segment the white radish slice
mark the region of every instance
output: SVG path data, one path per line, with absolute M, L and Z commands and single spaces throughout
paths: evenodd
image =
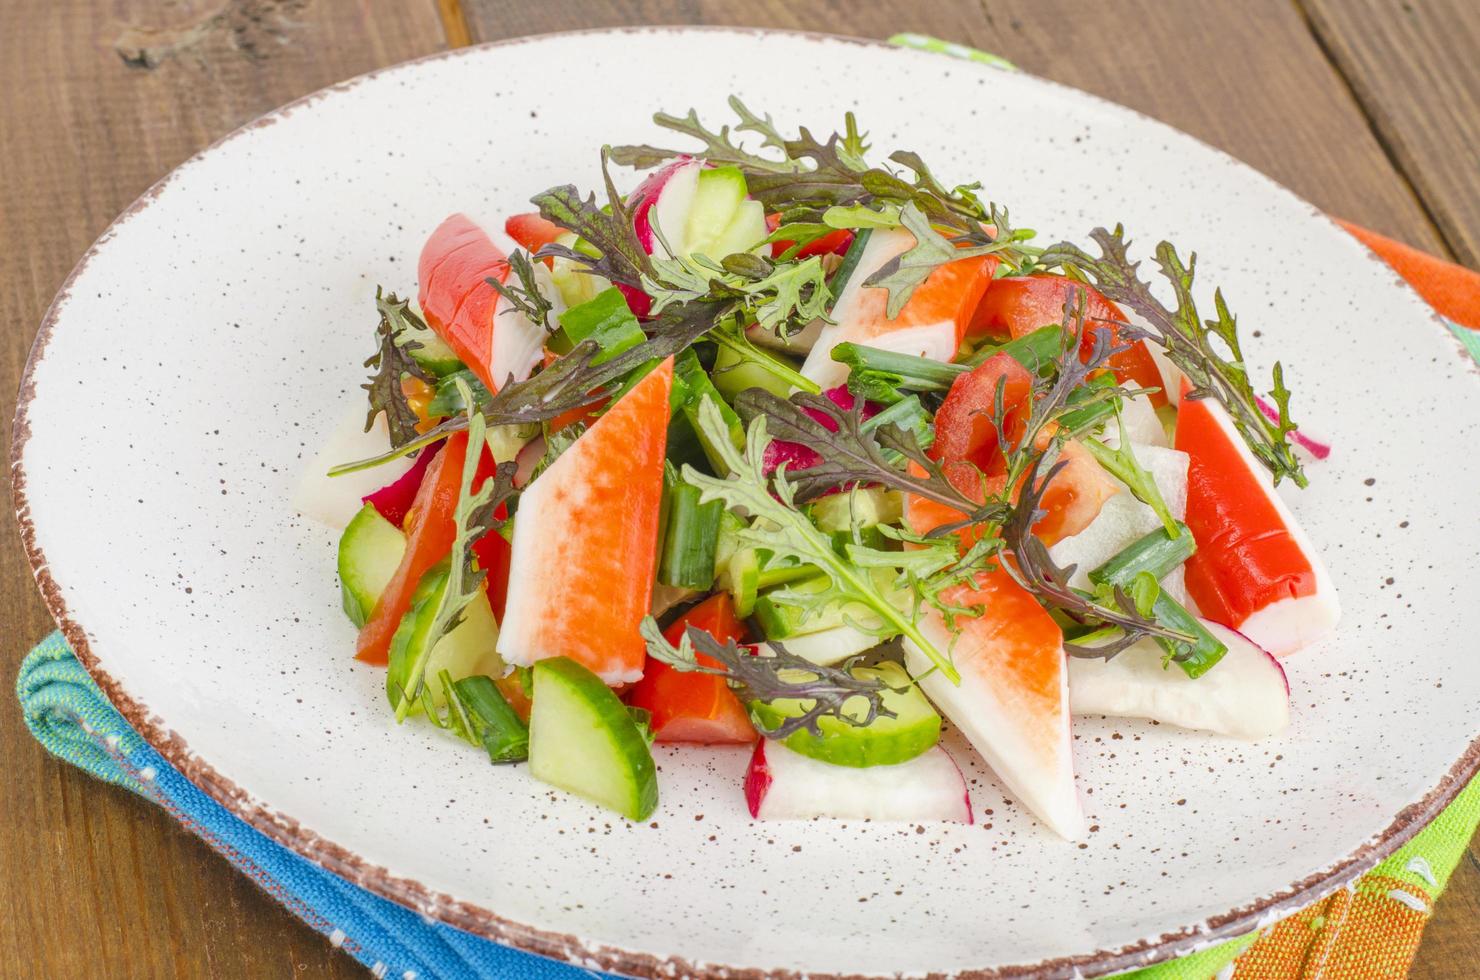
M 337 531 L 343 529 L 361 508 L 363 497 L 394 481 L 408 471 L 414 463 L 414 458 L 404 457 L 373 468 L 330 478 L 326 473 L 332 466 L 375 456 L 385 452 L 391 443 L 384 414 L 377 414 L 369 432 L 364 431 L 367 408 L 361 398 L 345 411 L 325 442 L 304 469 L 291 499 L 292 508 L 305 517 L 327 525 Z
M 1070 708 L 1074 714 L 1145 718 L 1168 724 L 1247 739 L 1265 738 L 1284 730 L 1290 721 L 1288 680 L 1277 659 L 1242 634 L 1206 620 L 1203 624 L 1229 649 L 1222 659 L 1199 679 L 1190 678 L 1175 663 L 1162 667 L 1163 651 L 1152 640 L 1142 640 L 1108 661 L 1072 657 L 1069 662 Z
M 817 818 L 862 819 L 883 822 L 949 821 L 973 824 L 971 801 L 963 775 L 950 755 L 939 745 L 904 763 L 861 768 L 838 766 L 802 755 L 764 738 L 757 744 L 745 777 L 745 795 L 752 817 L 764 820 L 800 820 Z
M 1121 418 L 1128 439 L 1134 447 L 1144 445 L 1157 447 L 1170 448 L 1170 441 L 1167 436 L 1166 430 L 1147 396 L 1141 395 L 1122 400 Z M 1113 417 L 1104 425 L 1101 441 L 1114 450 L 1120 445 L 1119 429 Z
M 1124 485 L 1116 481 L 1121 490 L 1106 500 L 1096 518 L 1080 533 L 1060 540 L 1050 550 L 1050 555 L 1059 566 L 1077 565 L 1069 584 L 1077 588 L 1090 589 L 1088 573 L 1106 562 L 1138 539 L 1162 526 L 1162 522 L 1151 508 L 1137 500 Z M 1174 517 L 1181 519 L 1185 516 L 1188 461 L 1187 455 L 1176 450 L 1132 442 L 1134 453 L 1139 463 L 1150 473 Z M 1180 573 L 1172 573 L 1163 584 L 1179 601 L 1186 596 Z

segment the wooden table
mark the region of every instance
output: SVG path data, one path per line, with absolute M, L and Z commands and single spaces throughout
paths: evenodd
M 35 328 L 67 271 L 109 221 L 157 178 L 220 135 L 285 101 L 358 73 L 451 46 L 571 28 L 650 23 L 698 23 L 779 27 L 881 37 L 908 29 L 998 52 L 1028 70 L 1137 107 L 1236 155 L 1330 212 L 1474 266 L 1480 259 L 1480 5 L 1472 0 L 1252 0 L 1225 2 L 993 0 L 898 4 L 851 0 L 7 0 L 0 6 L 0 274 L 0 401 L 11 405 Z M 11 699 L 0 697 L 0 755 L 8 769 L 0 797 L 0 961 L 42 976 L 354 976 L 362 972 L 157 809 L 52 760 L 29 738 Z M 1414 975 L 1458 978 L 1480 975 L 1480 848 L 1473 844 L 1428 930 Z M 4 509 L 0 522 L 0 675 L 10 679 L 29 644 L 51 629 Z

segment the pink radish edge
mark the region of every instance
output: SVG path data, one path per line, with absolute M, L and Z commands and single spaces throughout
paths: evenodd
M 413 504 L 426 470 L 446 441 L 442 440 L 422 449 L 417 456 L 411 468 L 395 480 L 361 499 L 363 503 L 372 504 L 382 517 L 397 527 L 401 526 L 407 513 Z
M 1227 626 L 1223 627 L 1233 633 L 1264 655 L 1267 659 L 1279 672 L 1285 688 L 1288 699 L 1290 693 L 1290 687 L 1288 676 L 1278 658 L 1262 646 L 1238 630 Z
M 759 819 L 761 804 L 772 782 L 772 777 L 766 762 L 764 750 L 765 739 L 761 738 L 756 744 L 747 771 L 744 786 L 744 791 L 749 811 L 753 819 Z
M 1294 441 L 1309 452 L 1318 460 L 1325 460 L 1332 453 L 1332 448 L 1329 444 L 1306 435 L 1298 428 L 1289 433 Z M 1277 408 L 1261 396 L 1255 395 L 1256 401 L 1264 415 L 1272 422 L 1278 422 L 1279 416 Z
M 777 439 L 767 445 L 763 458 L 765 472 L 769 474 L 783 463 L 787 463 L 788 471 L 793 472 L 806 469 L 817 464 L 821 460 L 816 452 L 808 447 L 795 443 Z M 840 385 L 825 391 L 823 395 L 844 411 L 852 410 L 856 401 L 855 397 L 846 387 Z M 802 408 L 804 412 L 815 421 L 832 431 L 836 431 L 835 425 L 825 413 L 811 408 Z M 867 419 L 880 412 L 880 406 L 871 402 L 864 402 L 863 418 Z

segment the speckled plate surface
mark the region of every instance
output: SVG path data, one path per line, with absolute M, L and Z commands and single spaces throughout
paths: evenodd
M 320 94 L 264 118 L 179 168 L 117 222 L 83 261 L 44 322 L 18 412 L 14 462 L 21 524 L 47 601 L 97 679 L 148 739 L 218 799 L 301 853 L 422 912 L 524 947 L 624 972 L 1101 972 L 1167 956 L 1252 926 L 1343 884 L 1415 831 L 1478 765 L 1480 617 L 1473 567 L 1480 554 L 1480 382 L 1428 310 L 1389 270 L 1308 205 L 1234 160 L 1136 113 L 1034 78 L 878 45 L 799 35 L 659 29 L 555 36 L 457 52 L 389 70 Z M 663 800 L 651 823 L 636 826 L 539 786 L 520 768 L 497 768 L 423 726 L 395 727 L 383 704 L 382 673 L 351 660 L 354 631 L 339 610 L 332 531 L 295 517 L 288 500 L 299 471 L 361 382 L 375 284 L 410 292 L 422 237 L 449 211 L 504 216 L 541 188 L 570 180 L 593 186 L 600 143 L 654 140 L 653 110 L 720 112 L 731 91 L 787 124 L 829 129 L 853 107 L 879 149 L 915 148 L 947 179 L 974 179 L 1050 240 L 1121 220 L 1143 247 L 1163 236 L 1199 253 L 1202 282 L 1223 284 L 1261 374 L 1278 354 L 1291 378 L 1298 418 L 1337 447 L 1292 505 L 1330 564 L 1347 616 L 1335 638 L 1288 661 L 1295 720 L 1285 736 L 1252 745 L 1132 722 L 1076 719 L 1076 767 L 1094 833 L 1076 846 L 1044 832 L 961 746 L 980 820 L 975 827 L 751 823 L 739 792 L 745 752 L 659 749 Z M 805 64 L 830 86 L 801 86 L 771 66 Z

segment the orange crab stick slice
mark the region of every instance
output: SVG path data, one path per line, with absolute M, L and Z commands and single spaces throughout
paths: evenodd
M 510 270 L 506 255 L 479 225 L 464 214 L 454 214 L 441 223 L 425 243 L 419 260 L 420 304 L 427 324 L 491 392 L 502 386 L 512 376 L 516 381 L 527 377 L 542 357 L 545 332 L 518 310 L 511 309 L 486 280 L 507 281 Z
M 929 672 L 930 662 L 909 640 L 904 641 L 908 667 L 928 697 L 966 737 L 1011 792 L 1053 831 L 1070 840 L 1084 835 L 1084 815 L 1074 783 L 1066 666 L 1061 630 L 1047 612 L 1001 568 L 978 576 L 973 588 L 962 585 L 944 593 L 942 598 L 954 604 L 984 607 L 980 617 L 957 617 L 955 637 L 937 610 L 928 609 L 921 624 L 922 632 L 942 649 L 949 649 L 962 678 L 956 686 L 938 672 Z
M 638 627 L 649 609 L 655 574 L 659 515 L 673 362 L 671 357 L 638 382 L 523 491 L 515 520 L 508 591 L 497 651 L 509 663 L 527 666 L 547 657 L 566 656 L 584 665 L 612 686 L 641 679 L 646 649 Z
M 1334 629 L 1340 614 L 1338 597 L 1323 562 L 1285 504 L 1275 492 L 1268 475 L 1240 437 L 1225 409 L 1213 399 L 1187 398 L 1190 385 L 1183 380 L 1174 446 L 1189 455 L 1186 521 L 1198 546 L 1186 565 L 1186 586 L 1204 617 L 1236 630 L 1277 656 L 1286 655 L 1317 640 Z
M 857 264 L 844 286 L 830 314 L 835 322 L 824 325 L 800 372 L 826 390 L 846 382 L 848 368 L 831 358 L 832 349 L 840 342 L 850 342 L 946 362 L 955 356 L 973 314 L 989 284 L 998 260 L 993 256 L 980 256 L 953 261 L 936 269 L 914 292 L 894 320 L 887 317 L 887 289 L 862 285 L 871 275 L 915 244 L 914 236 L 901 228 L 872 231 Z

